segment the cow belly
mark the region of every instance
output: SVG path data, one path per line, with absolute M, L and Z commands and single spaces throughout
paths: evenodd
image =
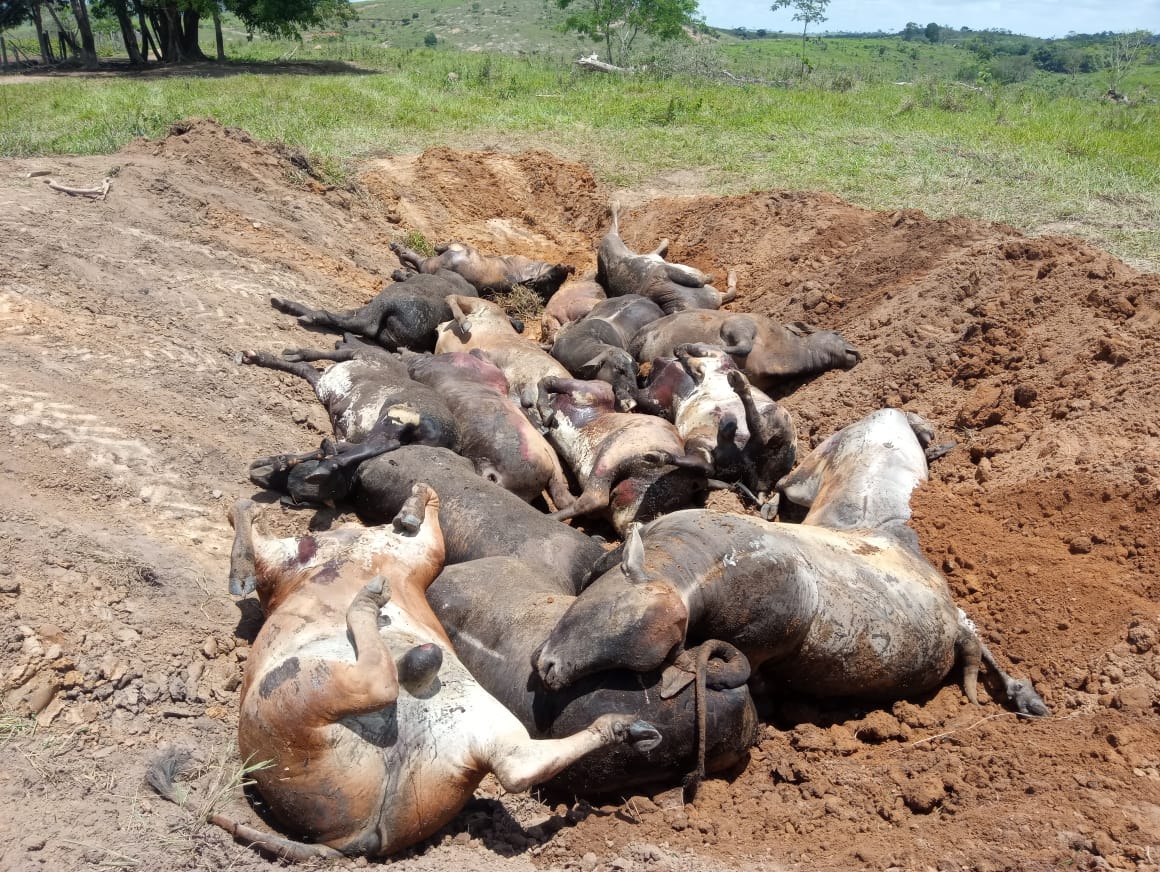
M 805 639 L 783 677 L 790 686 L 805 692 L 821 695 L 850 695 L 869 698 L 906 696 L 937 686 L 953 666 L 958 633 L 957 614 L 948 592 L 927 586 L 926 580 L 904 572 L 898 574 L 865 565 L 850 572 L 818 579 L 822 594 L 820 608 Z

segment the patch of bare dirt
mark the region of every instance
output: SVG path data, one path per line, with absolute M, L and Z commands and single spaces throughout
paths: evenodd
M 717 273 L 739 269 L 739 307 L 843 331 L 866 355 L 855 370 L 825 374 L 786 399 L 809 443 L 885 404 L 920 411 L 960 443 L 917 496 L 915 523 L 924 547 L 1000 657 L 1034 680 L 1055 713 L 1050 720 L 1024 722 L 988 700 L 973 708 L 953 682 L 931 696 L 876 709 L 782 701 L 743 773 L 706 783 L 689 806 L 669 796 L 626 797 L 604 806 L 504 796 L 491 783 L 446 832 L 399 860 L 399 868 L 643 870 L 1160 868 L 1160 588 L 1160 369 L 1160 281 L 1070 237 L 1026 238 L 1010 227 L 857 209 L 825 194 L 772 192 L 725 198 L 631 199 L 621 222 L 626 241 L 645 251 L 669 236 L 671 257 Z M 191 809 L 216 801 L 254 819 L 229 782 L 240 765 L 233 752 L 238 683 L 257 618 L 226 595 L 229 502 L 253 491 L 243 473 L 253 457 L 316 443 L 328 422 L 303 382 L 231 363 L 236 349 L 323 343 L 268 306 L 271 293 L 336 308 L 362 303 L 396 265 L 386 243 L 411 231 L 592 267 L 609 197 L 585 168 L 541 152 L 429 153 L 370 164 L 351 190 L 329 187 L 304 157 L 203 120 L 108 156 L 0 162 L 0 429 L 8 449 L 0 459 L 0 599 L 7 619 L 0 644 L 0 750 L 8 837 L 0 847 L 0 869 L 267 868 L 271 865 L 142 786 L 145 763 L 162 744 L 198 747 Z M 40 168 L 81 187 L 115 176 L 107 202 L 68 198 L 25 174 Z M 301 530 L 309 516 L 275 508 L 267 517 L 277 528 Z

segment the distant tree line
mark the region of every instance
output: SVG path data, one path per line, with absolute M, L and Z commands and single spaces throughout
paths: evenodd
M 973 30 L 967 27 L 956 28 L 931 22 L 924 25 L 909 21 L 901 31 L 889 33 L 883 31 L 826 33 L 827 39 L 900 37 L 904 42 L 952 45 L 972 53 L 971 62 L 960 70 L 960 77 L 972 78 L 981 71 L 999 82 L 1007 83 L 1030 78 L 1038 70 L 1054 73 L 1070 74 L 1108 72 L 1109 88 L 1115 88 L 1119 79 L 1116 70 L 1130 63 L 1160 63 L 1160 35 L 1142 31 L 1131 33 L 1102 32 L 1091 34 L 1072 33 L 1061 39 L 1044 39 L 1016 34 L 1004 29 Z M 741 27 L 722 31 L 745 40 L 789 37 L 781 32 Z
M 277 37 L 297 37 L 302 29 L 355 17 L 348 0 L 0 0 L 0 35 L 6 30 L 31 22 L 35 30 L 40 63 L 49 64 L 72 56 L 86 68 L 95 68 L 98 62 L 93 23 L 114 22 L 131 64 L 144 65 L 152 58 L 163 63 L 209 60 L 199 44 L 199 27 L 203 18 L 214 19 L 217 60 L 225 59 L 220 15 L 225 12 L 234 13 L 250 33 L 258 32 Z M 55 46 L 50 34 L 56 33 Z

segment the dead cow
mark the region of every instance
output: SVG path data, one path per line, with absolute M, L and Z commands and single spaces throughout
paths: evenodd
M 529 502 L 535 500 L 546 488 L 556 508 L 566 507 L 574 500 L 556 452 L 509 396 L 509 384 L 503 373 L 477 349 L 469 353 L 457 352 L 435 355 L 404 355 L 410 376 L 436 391 L 455 415 L 459 425 L 459 453 L 472 461 L 480 475 Z
M 775 483 L 791 469 L 796 459 L 796 431 L 788 411 L 749 383 L 723 349 L 705 345 L 687 345 L 676 348 L 678 358 L 653 360 L 647 386 L 637 394 L 642 409 L 664 415 L 676 425 L 689 453 L 698 453 L 712 465 L 714 477 L 720 481 L 740 484 L 743 492 L 763 509 L 763 513 L 772 514 Z
M 560 329 L 550 354 L 562 363 L 575 378 L 586 380 L 598 379 L 612 384 L 620 411 L 631 411 L 636 404 L 638 366 L 628 348 L 632 338 L 644 325 L 663 316 L 662 309 L 649 299 L 636 295 L 625 295 L 600 302 L 583 318 Z
M 238 357 L 240 362 L 294 374 L 308 381 L 330 416 L 337 443 L 326 442 L 320 452 L 265 458 L 251 465 L 251 475 L 266 487 L 279 475 L 306 458 L 324 461 L 310 472 L 307 480 L 317 484 L 372 457 L 412 442 L 458 449 L 459 431 L 455 416 L 435 390 L 410 378 L 406 365 L 388 351 L 348 339 L 333 350 L 287 349 L 280 358 L 265 352 L 242 351 Z M 338 361 L 323 372 L 310 365 L 310 361 Z
M 539 381 L 546 376 L 569 377 L 568 370 L 537 344 L 519 334 L 502 308 L 496 303 L 481 299 L 453 295 L 446 300 L 454 316 L 450 321 L 440 326 L 436 349 L 438 353 L 479 350 L 503 372 L 509 383 L 509 394 L 524 408 L 532 407 L 537 399 Z
M 979 663 L 985 663 L 1012 707 L 1024 714 L 1046 715 L 1049 711 L 1030 683 L 1006 676 L 964 613 L 956 607 L 945 580 L 924 557 L 908 524 L 910 492 L 927 477 L 927 458 L 910 419 L 900 411 L 887 408 L 827 439 L 782 485 L 785 496 L 812 506 L 805 524 L 768 523 L 744 516 L 694 510 L 675 513 L 633 530 L 623 550 L 622 564 L 590 584 L 557 625 L 538 656 L 537 670 L 549 687 L 563 687 L 584 676 L 631 661 L 644 670 L 662 665 L 676 645 L 695 643 L 699 637 L 718 638 L 735 644 L 773 687 L 784 687 L 811 695 L 895 699 L 929 691 L 942 681 L 957 661 L 963 666 L 965 695 L 975 703 Z M 617 615 L 614 636 L 595 641 L 591 628 L 609 614 Z
M 690 344 L 704 344 L 722 347 L 757 388 L 774 395 L 784 388 L 786 382 L 814 375 L 835 368 L 850 369 L 861 360 L 861 354 L 834 331 L 815 330 L 805 325 L 782 326 L 763 316 L 714 311 L 688 311 L 666 316 L 643 327 L 633 339 L 630 350 L 642 365 L 659 357 L 673 357 L 678 346 Z
M 391 528 L 348 527 L 304 537 L 268 540 L 251 533 L 252 505 L 242 501 L 233 512 L 236 530 L 232 588 L 237 591 L 254 584 L 268 616 L 247 661 L 239 721 L 239 748 L 243 760 L 269 762 L 250 774 L 278 825 L 310 844 L 262 833 L 217 814 L 213 819 L 238 839 L 289 859 L 332 858 L 348 855 L 387 856 L 436 832 L 464 806 L 486 774 L 493 771 L 506 790 L 521 791 L 549 778 L 586 753 L 615 743 L 632 742 L 647 750 L 660 741 L 660 735 L 647 723 L 617 714 L 604 716 L 567 738 L 535 741 L 513 715 L 474 680 L 458 659 L 424 595 L 443 564 L 443 542 L 438 520 L 439 500 L 428 486 L 418 485 Z M 153 783 L 168 797 L 177 791 L 154 767 Z
M 490 296 L 511 291 L 517 285 L 525 285 L 545 300 L 549 299 L 575 270 L 574 266 L 535 261 L 521 255 L 485 255 L 471 245 L 457 242 L 435 246 L 436 256 L 426 257 L 394 241 L 390 246 L 404 266 L 412 268 L 420 273 L 435 273 L 441 270 L 448 270 L 459 274 L 481 294 Z
M 642 757 L 629 746 L 610 746 L 577 762 L 544 786 L 570 795 L 618 794 L 639 785 L 669 786 L 688 774 L 714 773 L 735 766 L 756 739 L 756 717 L 746 684 L 750 670 L 744 657 L 732 646 L 715 641 L 682 653 L 674 665 L 642 675 L 626 670 L 605 672 L 557 692 L 548 692 L 537 679 L 531 664 L 533 654 L 571 603 L 576 591 L 550 567 L 508 557 L 494 557 L 446 567 L 428 590 L 427 598 L 454 643 L 456 651 L 480 683 L 520 719 L 533 736 L 548 738 L 567 735 L 604 713 L 628 711 L 656 726 L 665 741 Z M 593 634 L 599 636 L 603 628 L 593 627 Z
M 613 388 L 605 382 L 549 377 L 541 381 L 538 404 L 540 416 L 548 427 L 548 438 L 567 462 L 584 490 L 571 506 L 556 512 L 551 517 L 562 520 L 607 509 L 616 487 L 623 485 L 634 494 L 638 490 L 632 481 L 643 473 L 662 467 L 678 467 L 689 471 L 692 476 L 667 479 L 664 486 L 670 491 L 651 507 L 660 512 L 689 504 L 699 482 L 703 493 L 710 466 L 702 457 L 687 454 L 683 440 L 670 422 L 655 416 L 616 412 Z M 621 515 L 611 517 L 622 536 L 630 523 L 641 518 Z
M 720 292 L 710 284 L 712 277 L 692 267 L 663 260 L 670 242 L 666 238 L 650 253 L 640 254 L 628 248 L 620 236 L 618 220 L 618 203 L 611 204 L 612 225 L 599 246 L 597 280 L 604 286 L 610 297 L 628 294 L 637 294 L 654 300 L 667 314 L 692 309 L 716 309 L 735 298 L 736 293 L 732 274 L 727 292 Z
M 392 351 L 404 348 L 416 351 L 429 351 L 434 348 L 436 327 L 451 317 L 445 298 L 451 294 L 476 296 L 475 288 L 453 271 L 442 270 L 430 275 L 398 272 L 394 281 L 385 285 L 381 292 L 363 307 L 337 312 L 321 309 L 313 309 L 301 303 L 273 297 L 270 303 L 279 311 L 296 316 L 302 326 L 326 328 L 362 337 Z

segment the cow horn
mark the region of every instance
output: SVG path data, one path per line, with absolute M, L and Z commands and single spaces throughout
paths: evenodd
M 644 547 L 640 532 L 641 523 L 634 523 L 631 527 L 624 546 L 621 569 L 626 578 L 632 583 L 643 583 L 646 579 L 644 568 Z

